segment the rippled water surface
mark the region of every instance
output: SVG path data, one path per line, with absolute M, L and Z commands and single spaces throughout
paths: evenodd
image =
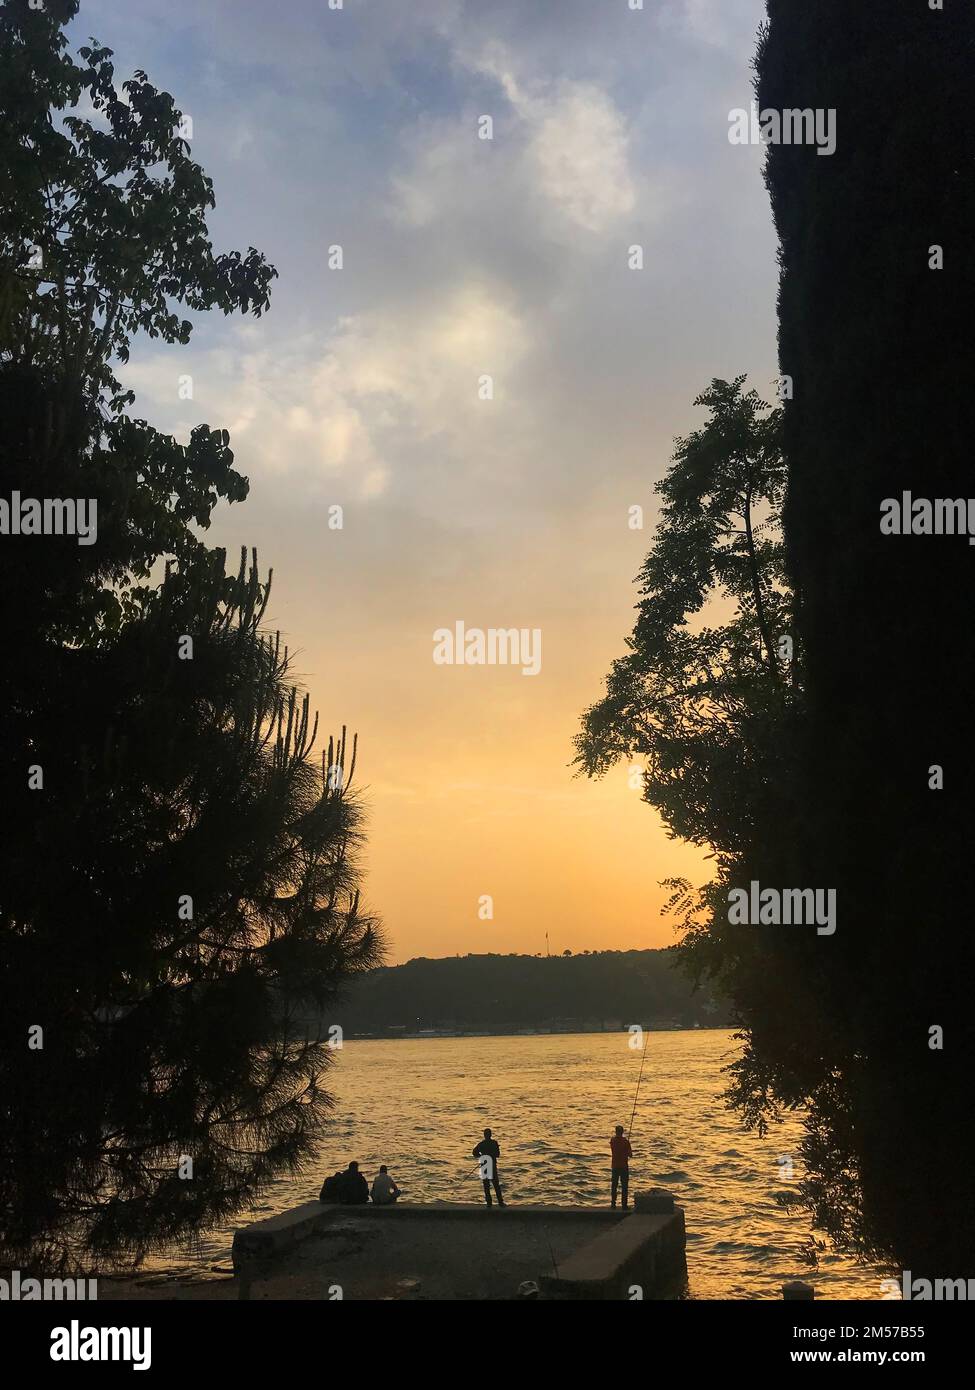
M 242 1213 L 237 1225 L 317 1197 L 322 1177 L 356 1158 L 369 1179 L 385 1161 L 409 1200 L 479 1200 L 480 1192 L 470 1153 L 484 1126 L 491 1126 L 501 1146 L 500 1173 L 508 1202 L 598 1205 L 608 1201 L 608 1139 L 616 1122 L 629 1125 L 642 1060 L 625 1033 L 345 1042 L 330 1082 L 337 1104 L 315 1176 L 276 1184 L 253 1214 Z M 689 1293 L 692 1298 L 779 1298 L 782 1281 L 802 1276 L 816 1285 L 819 1297 L 878 1299 L 881 1272 L 823 1250 L 812 1268 L 803 1257 L 810 1230 L 804 1213 L 780 1205 L 800 1179 L 798 1162 L 791 1176 L 787 1169 L 802 1127 L 790 1116 L 763 1141 L 744 1130 L 718 1097 L 725 1084 L 721 1069 L 736 1057 L 736 1044 L 726 1030 L 651 1033 L 633 1128 L 632 1190 L 658 1185 L 672 1190 L 686 1210 Z M 204 1266 L 229 1257 L 232 1225 L 205 1240 L 199 1259 Z

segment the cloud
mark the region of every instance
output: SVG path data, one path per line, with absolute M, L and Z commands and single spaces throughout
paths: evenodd
M 655 504 L 651 489 L 677 435 L 700 423 L 689 403 L 711 376 L 774 371 L 776 263 L 765 191 L 726 142 L 728 108 L 748 103 L 748 58 L 763 0 L 646 0 L 643 13 L 618 0 L 423 0 L 377 0 L 331 12 L 321 0 L 294 0 L 285 12 L 256 0 L 172 0 L 158 7 L 85 0 L 79 43 L 93 30 L 117 47 L 120 75 L 142 65 L 194 119 L 194 154 L 215 181 L 214 244 L 260 246 L 279 270 L 269 315 L 247 322 L 200 314 L 191 344 L 178 350 L 141 340 L 120 375 L 137 391 L 136 412 L 183 438 L 198 421 L 229 429 L 239 468 L 253 483 L 247 506 L 219 508 L 207 538 L 234 553 L 246 541 L 276 573 L 270 620 L 303 655 L 299 670 L 330 725 L 348 718 L 363 733 L 363 777 L 373 785 L 372 890 L 404 952 L 467 949 L 471 942 L 456 907 L 490 888 L 504 905 L 498 949 L 516 948 L 537 931 L 539 909 L 558 916 L 567 944 L 592 945 L 591 884 L 606 896 L 616 944 L 654 941 L 655 880 L 670 872 L 699 872 L 694 852 L 669 842 L 620 774 L 597 786 L 570 782 L 571 737 L 632 623 L 633 579 L 645 552 Z M 431 632 L 461 616 L 476 625 L 542 627 L 546 659 L 537 683 L 503 668 L 440 669 L 431 660 Z M 537 903 L 531 863 L 576 865 L 570 890 Z M 647 532 L 627 529 L 628 507 L 647 507 Z M 344 271 L 326 270 L 326 247 L 343 244 Z M 628 269 L 629 243 L 645 245 L 646 269 Z M 327 529 L 330 504 L 345 506 L 344 530 Z M 477 140 L 479 115 L 494 116 L 494 140 Z M 179 400 L 178 377 L 193 373 L 194 400 Z M 493 376 L 495 400 L 478 400 L 477 379 Z
M 756 31 L 763 14 L 753 0 L 677 0 L 660 13 L 661 29 L 665 32 L 676 32 L 699 44 L 731 54 L 738 60 L 747 61 L 753 49 Z
M 465 112 L 422 124 L 411 133 L 410 169 L 394 178 L 394 213 L 413 226 L 430 225 L 459 206 L 459 189 L 464 195 L 462 206 L 489 210 L 501 184 L 518 197 L 509 204 L 525 213 L 525 200 L 542 205 L 534 214 L 553 212 L 573 227 L 599 234 L 630 213 L 636 204 L 636 184 L 630 168 L 626 122 L 607 91 L 595 82 L 517 74 L 508 52 L 495 41 L 472 53 L 462 46 L 453 55 L 464 71 L 488 78 L 503 94 L 506 111 L 477 110 L 469 104 Z M 492 115 L 496 129 L 490 142 L 477 139 L 477 120 L 483 114 Z
M 530 154 L 538 173 L 540 190 L 576 224 L 592 232 L 601 232 L 633 210 L 637 198 L 628 163 L 626 134 L 623 119 L 605 92 L 589 83 L 562 83 L 554 95 L 530 104 L 536 127 L 530 145 Z
M 249 465 L 276 476 L 298 472 L 313 480 L 341 481 L 353 496 L 364 501 L 386 493 L 399 460 L 436 438 L 439 455 L 459 456 L 482 431 L 488 404 L 478 396 L 479 379 L 488 374 L 495 380 L 495 399 L 504 399 L 506 377 L 529 349 L 529 332 L 514 311 L 475 280 L 453 288 L 421 310 L 393 306 L 342 319 L 326 339 L 310 333 L 283 346 L 256 345 L 260 330 L 244 325 L 231 342 L 189 358 L 162 353 L 130 363 L 123 371 L 126 384 L 136 391 L 140 412 L 147 398 L 168 418 L 167 425 L 184 436 L 202 413 L 227 427 Z M 178 372 L 192 376 L 194 406 L 177 402 Z

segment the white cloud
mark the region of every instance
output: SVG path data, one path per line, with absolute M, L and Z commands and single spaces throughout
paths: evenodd
M 187 431 L 186 413 L 226 425 L 249 473 L 257 467 L 276 476 L 297 470 L 313 477 L 340 479 L 363 501 L 384 494 L 397 462 L 395 449 L 409 450 L 437 436 L 441 449 L 468 450 L 484 418 L 485 403 L 478 398 L 478 379 L 486 373 L 494 378 L 496 397 L 504 398 L 506 377 L 529 349 L 528 334 L 521 320 L 483 286 L 472 282 L 452 291 L 420 311 L 416 307 L 372 312 L 342 320 L 325 343 L 311 334 L 292 342 L 286 352 L 255 347 L 252 325 L 241 330 L 232 343 L 189 362 L 187 353 L 180 354 L 178 371 L 193 375 L 194 404 L 175 403 L 177 396 L 177 360 L 165 353 L 126 366 L 124 382 L 137 392 L 136 412 L 144 411 L 147 398 L 161 409 L 163 427 Z M 387 452 L 388 439 L 394 439 L 394 453 Z
M 499 186 L 510 199 L 513 193 L 535 197 L 561 220 L 591 232 L 602 232 L 632 211 L 636 202 L 635 182 L 630 167 L 626 122 L 608 93 L 593 81 L 517 77 L 508 54 L 494 42 L 476 53 L 459 50 L 455 56 L 463 68 L 491 78 L 500 88 L 513 121 L 499 119 L 502 113 L 496 113 L 494 138 L 488 151 L 475 133 L 478 113 L 473 111 L 420 126 L 411 133 L 412 165 L 394 180 L 394 214 L 412 226 L 424 226 L 451 215 L 458 207 L 496 209 Z
M 538 174 L 540 189 L 572 221 L 591 232 L 600 232 L 633 210 L 636 198 L 628 163 L 626 134 L 622 117 L 608 96 L 592 84 L 563 83 L 554 95 L 532 104 L 535 127 L 529 151 Z

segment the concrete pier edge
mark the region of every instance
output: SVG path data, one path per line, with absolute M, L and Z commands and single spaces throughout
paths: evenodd
M 282 1257 L 299 1244 L 335 1222 L 409 1222 L 414 1219 L 455 1221 L 536 1222 L 582 1221 L 592 1227 L 593 1235 L 560 1264 L 557 1276 L 540 1274 L 537 1283 L 542 1299 L 620 1299 L 651 1297 L 684 1269 L 685 1233 L 684 1211 L 675 1205 L 673 1194 L 659 1188 L 635 1195 L 633 1209 L 535 1205 L 486 1208 L 483 1203 L 398 1203 L 386 1206 L 344 1206 L 311 1201 L 291 1210 L 238 1228 L 233 1239 L 233 1265 L 240 1284 L 239 1297 L 249 1298 L 253 1281 L 267 1276 Z

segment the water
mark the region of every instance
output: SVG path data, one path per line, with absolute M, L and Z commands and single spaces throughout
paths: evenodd
M 345 1042 L 330 1082 L 337 1104 L 314 1176 L 278 1182 L 253 1211 L 204 1239 L 192 1257 L 194 1268 L 228 1262 L 234 1227 L 317 1198 L 322 1178 L 356 1158 L 369 1179 L 385 1161 L 408 1201 L 481 1200 L 471 1150 L 487 1125 L 501 1144 L 500 1173 L 508 1202 L 597 1205 L 609 1202 L 609 1136 L 617 1122 L 628 1127 L 642 1060 L 625 1033 Z M 689 1297 L 704 1299 L 779 1298 L 783 1281 L 808 1278 L 822 1298 L 878 1299 L 883 1272 L 820 1248 L 811 1267 L 805 1255 L 810 1235 L 808 1217 L 800 1210 L 789 1211 L 776 1199 L 794 1194 L 802 1173 L 794 1153 L 802 1128 L 797 1117 L 786 1118 L 764 1141 L 746 1131 L 718 1097 L 725 1084 L 721 1069 L 735 1058 L 737 1045 L 725 1029 L 650 1033 L 642 1084 L 633 1125 L 631 1191 L 652 1186 L 668 1187 L 686 1209 Z M 165 1263 L 186 1265 L 186 1255 Z

